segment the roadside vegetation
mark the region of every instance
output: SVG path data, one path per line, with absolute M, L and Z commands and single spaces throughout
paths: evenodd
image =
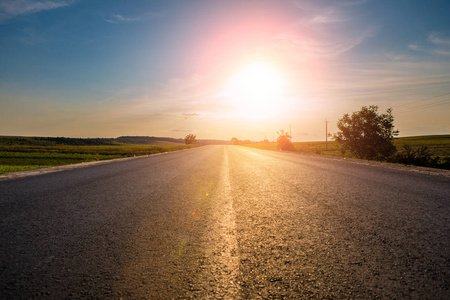
M 400 163 L 408 165 L 413 165 L 435 167 L 445 169 L 450 169 L 450 135 L 437 135 L 435 136 L 426 136 L 408 137 L 394 138 L 393 143 L 397 150 L 396 154 L 390 159 L 385 161 L 395 163 Z M 318 141 L 316 142 L 293 142 L 294 150 L 296 152 L 310 154 L 316 154 L 332 156 L 336 156 L 350 158 L 357 158 L 349 153 L 342 154 L 335 141 L 328 141 L 328 150 L 326 150 L 326 145 L 324 141 Z M 254 142 L 241 145 L 248 147 L 267 150 L 276 151 L 280 150 L 277 142 Z
M 83 146 L 63 145 L 45 146 L 41 146 L 21 144 L 11 144 L 5 145 L 0 143 L 0 174 L 10 172 L 27 170 L 40 168 L 86 162 L 128 157 L 148 155 L 186 149 L 192 147 L 183 144 L 173 145 L 129 145 L 125 144 L 121 145 Z
M 196 135 L 192 134 L 188 134 L 184 139 L 185 144 L 188 145 L 195 145 L 197 142 Z
M 392 109 L 388 109 L 385 113 L 379 114 L 377 105 L 376 106 L 363 107 L 360 111 L 353 112 L 352 116 L 345 114 L 342 118 L 338 120 L 337 126 L 339 130 L 332 138 L 337 142 L 338 147 L 342 154 L 350 152 L 352 156 L 362 159 L 375 160 L 383 161 L 395 154 L 396 148 L 393 143 L 394 136 L 398 135 L 398 131 L 395 131 L 393 122 Z
M 379 114 L 377 106 L 364 107 L 351 115 L 346 114 L 338 121 L 337 126 L 340 131 L 333 136 L 334 141 L 328 142 L 314 142 L 290 143 L 290 137 L 283 131 L 278 132 L 279 136 L 276 142 L 248 143 L 244 146 L 269 150 L 281 150 L 355 158 L 430 167 L 446 169 L 450 169 L 450 135 L 423 136 L 413 137 L 395 138 L 399 133 L 394 128 L 394 119 L 391 108 L 384 113 Z
M 280 150 L 287 151 L 295 151 L 295 149 L 291 141 L 291 137 L 289 133 L 284 131 L 282 128 L 280 131 L 277 131 L 278 136 L 277 139 L 277 145 Z

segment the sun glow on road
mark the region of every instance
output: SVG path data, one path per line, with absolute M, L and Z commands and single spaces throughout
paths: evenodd
M 261 62 L 257 62 L 246 67 L 237 72 L 227 83 L 224 90 L 224 94 L 236 111 L 236 115 L 252 118 L 264 118 L 277 111 L 280 104 L 280 99 L 283 95 L 283 90 L 285 86 L 285 82 L 282 76 L 271 65 Z

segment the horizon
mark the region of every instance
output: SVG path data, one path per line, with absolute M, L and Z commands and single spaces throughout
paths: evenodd
M 136 138 L 147 137 L 159 139 L 167 139 L 182 140 L 185 138 L 183 137 L 178 138 L 166 136 L 128 136 L 106 137 L 78 137 L 56 136 L 22 136 L 4 135 L 0 135 L 0 137 L 19 138 L 57 138 L 80 139 L 117 139 L 123 137 Z M 394 136 L 393 139 L 414 138 L 427 137 L 446 136 L 450 136 L 450 134 L 432 134 L 430 135 L 406 136 Z M 232 138 L 228 139 L 229 140 L 224 139 L 210 138 L 197 138 L 197 141 L 202 140 L 208 140 L 224 142 L 230 142 Z M 321 142 L 325 143 L 325 140 L 306 140 L 304 141 L 298 141 L 300 142 L 293 141 L 293 143 L 317 143 Z M 248 141 L 252 143 L 257 143 L 266 142 L 263 140 L 257 140 L 241 139 L 237 139 L 240 141 Z M 268 143 L 277 143 L 277 141 L 268 139 Z M 334 142 L 334 140 L 329 138 L 327 143 Z
M 274 1 L 181 1 L 136 1 L 126 4 L 120 1 L 96 2 L 81 0 L 19 1 L 5 0 L 0 6 L 0 136 L 107 138 L 123 136 L 145 136 L 181 138 L 192 132 L 199 139 L 212 139 L 228 141 L 233 137 L 253 141 L 272 140 L 278 129 L 288 130 L 291 123 L 294 142 L 325 141 L 325 121 L 328 120 L 328 132 L 337 133 L 336 122 L 345 114 L 360 110 L 362 106 L 377 105 L 381 113 L 393 107 L 394 124 L 401 137 L 450 134 L 450 24 L 448 17 L 450 2 L 443 0 L 428 2 L 418 0 L 380 1 L 366 0 Z

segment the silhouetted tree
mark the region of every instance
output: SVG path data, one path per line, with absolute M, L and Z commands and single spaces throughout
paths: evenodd
M 239 140 L 235 137 L 234 136 L 231 140 L 231 143 L 234 145 L 239 145 Z
M 197 141 L 196 136 L 197 135 L 192 134 L 188 134 L 184 139 L 186 145 L 195 144 L 196 144 Z
M 390 107 L 385 114 L 377 114 L 378 106 L 363 107 L 360 111 L 354 112 L 350 117 L 347 113 L 338 121 L 337 126 L 340 131 L 334 135 L 334 139 L 338 142 L 344 152 L 348 150 L 358 158 L 382 160 L 392 155 L 396 152 L 396 148 L 393 144 L 393 137 L 399 133 L 394 130 L 392 111 Z
M 290 136 L 288 132 L 286 132 L 282 129 L 279 131 L 277 131 L 278 136 L 277 141 L 279 149 L 289 151 L 295 151 L 295 149 L 293 145 L 290 141 L 291 136 Z

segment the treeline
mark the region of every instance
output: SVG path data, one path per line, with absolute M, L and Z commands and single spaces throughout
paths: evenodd
M 235 137 L 234 136 L 231 140 L 231 144 L 234 145 L 243 145 L 252 143 L 252 141 L 248 140 L 240 140 Z M 263 141 L 266 142 L 266 141 L 267 140 Z
M 9 136 L 0 136 L 0 145 L 7 146 L 19 145 L 38 146 L 54 146 L 59 145 L 82 146 L 92 146 L 115 145 L 131 144 L 138 145 L 143 145 L 184 144 L 184 139 L 171 138 L 167 137 L 141 136 L 121 136 L 117 138 L 79 138 L 57 137 L 31 137 Z M 200 145 L 230 144 L 230 141 L 201 139 L 196 142 Z
M 56 137 L 18 137 L 0 136 L 0 145 L 18 145 L 41 146 L 69 145 L 77 146 L 88 145 L 118 145 L 119 143 L 113 138 L 78 138 Z

